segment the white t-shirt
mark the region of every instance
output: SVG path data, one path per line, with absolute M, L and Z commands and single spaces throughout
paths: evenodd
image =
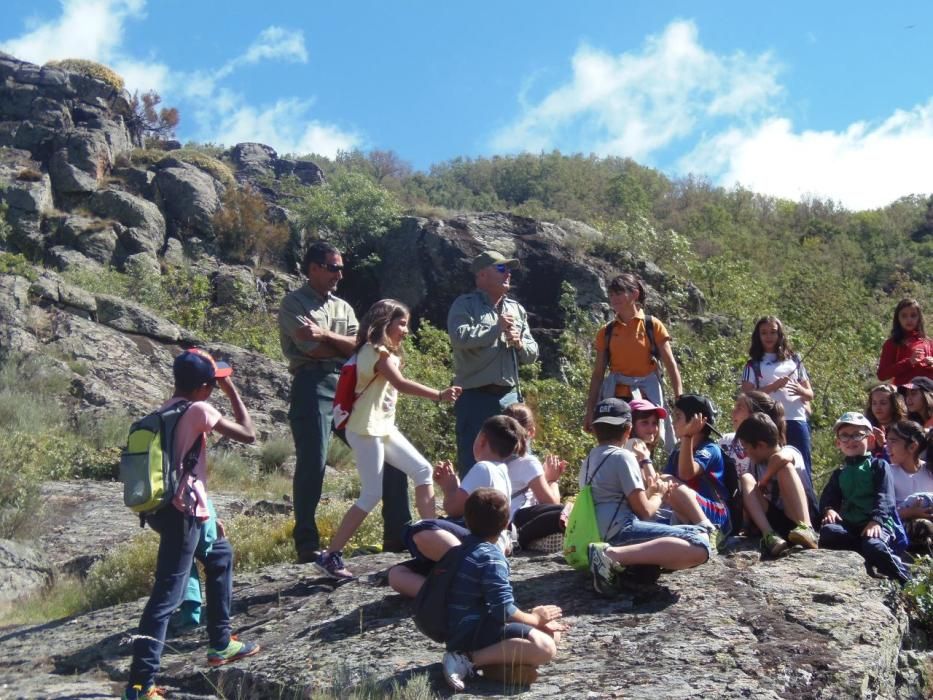
M 531 481 L 544 474 L 543 466 L 538 458 L 531 454 L 513 458 L 507 463 L 508 473 L 511 483 L 511 514 L 513 518 L 516 512 L 521 508 L 537 504 L 537 500 L 529 485 Z
M 743 373 L 742 382 L 748 382 L 757 388 L 770 384 L 778 378 L 788 376 L 797 381 L 810 381 L 804 365 L 795 358 L 778 361 L 775 353 L 765 353 L 759 363 L 748 362 Z M 807 417 L 804 402 L 799 396 L 790 396 L 785 387 L 769 394 L 774 400 L 780 402 L 785 410 L 785 420 L 806 421 Z M 760 376 L 756 377 L 755 366 L 760 370 Z
M 796 447 L 789 445 L 781 446 L 781 451 L 791 451 L 793 458 L 793 463 L 806 493 L 812 492 L 812 484 L 811 479 L 807 471 L 805 462 L 802 454 Z M 768 486 L 769 491 L 765 497 L 781 510 L 785 509 L 780 494 L 777 479 L 772 479 Z M 767 463 L 751 464 L 749 470 L 756 481 L 760 481 L 767 469 Z
M 504 494 L 507 498 L 511 499 L 512 488 L 508 468 L 503 462 L 480 461 L 473 465 L 461 482 L 460 488 L 469 494 L 480 488 L 486 487 L 495 489 Z M 499 537 L 498 545 L 506 555 L 512 550 L 510 533 L 508 527 Z
M 896 502 L 898 507 L 903 507 L 904 503 L 909 496 L 919 493 L 933 493 L 933 476 L 922 462 L 919 470 L 914 473 L 908 473 L 899 464 L 891 464 L 890 472 L 894 488 Z
M 735 463 L 737 472 L 739 476 L 748 472 L 750 468 L 750 459 L 747 455 L 741 442 L 735 438 L 735 432 L 731 432 L 721 436 L 719 443 L 720 447 L 723 453 L 731 456 Z

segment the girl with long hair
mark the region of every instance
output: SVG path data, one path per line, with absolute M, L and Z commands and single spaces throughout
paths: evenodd
M 913 377 L 922 376 L 933 380 L 933 339 L 926 336 L 922 309 L 918 301 L 911 298 L 904 298 L 896 305 L 893 315 L 891 332 L 888 339 L 883 344 L 877 372 L 879 381 L 891 381 L 895 384 L 902 385 L 909 383 Z
M 933 471 L 929 462 L 922 459 L 930 446 L 930 435 L 917 423 L 908 419 L 893 423 L 888 432 L 888 446 L 891 456 L 891 466 L 890 471 L 898 513 L 904 525 L 912 548 L 928 551 L 933 539 Z
M 382 470 L 386 460 L 405 473 L 414 481 L 416 506 L 421 519 L 433 518 L 436 514 L 432 467 L 400 432 L 394 423 L 398 392 L 438 401 L 455 402 L 461 392 L 461 387 L 451 386 L 442 390 L 431 388 L 405 378 L 401 371 L 402 344 L 409 331 L 408 327 L 410 312 L 404 304 L 392 299 L 384 299 L 375 303 L 362 318 L 357 335 L 356 354 L 357 375 L 356 390 L 357 397 L 346 425 L 346 439 L 353 451 L 361 483 L 361 493 L 355 504 L 347 511 L 326 550 L 322 551 L 315 563 L 328 575 L 337 578 L 352 578 L 353 574 L 343 564 L 342 549 L 382 497 Z
M 886 431 L 893 424 L 907 417 L 907 411 L 904 399 L 893 384 L 883 383 L 870 388 L 864 414 L 872 424 L 876 444 L 872 450 L 872 455 L 890 461 L 890 457 L 886 444 Z

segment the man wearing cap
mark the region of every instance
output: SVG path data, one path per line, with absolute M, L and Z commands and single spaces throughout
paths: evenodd
M 341 367 L 354 351 L 358 322 L 352 307 L 345 301 L 334 295 L 344 268 L 342 255 L 334 246 L 319 240 L 309 247 L 302 261 L 302 269 L 308 283 L 284 297 L 278 316 L 280 342 L 292 379 L 289 421 L 296 450 L 296 464 L 293 482 L 293 498 L 295 517 L 294 539 L 299 562 L 307 563 L 315 561 L 320 549 L 320 539 L 315 520 L 316 509 L 320 500 L 332 427 L 334 394 Z M 383 472 L 384 546 L 394 550 L 403 547 L 400 540 L 402 528 L 411 519 L 405 475 L 387 463 Z
M 517 302 L 505 296 L 510 288 L 510 274 L 519 264 L 517 259 L 508 259 L 496 251 L 486 249 L 472 260 L 471 270 L 475 277 L 476 289 L 457 298 L 450 308 L 447 324 L 453 350 L 455 376 L 454 383 L 463 387 L 463 393 L 455 404 L 458 470 L 463 477 L 473 464 L 473 442 L 484 421 L 520 399 L 518 365 L 534 363 L 538 355 L 538 346 L 531 334 L 525 309 Z

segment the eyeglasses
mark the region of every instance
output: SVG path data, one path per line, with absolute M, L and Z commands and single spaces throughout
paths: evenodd
M 320 266 L 324 268 L 328 271 L 332 273 L 342 272 L 344 269 L 344 265 L 338 265 L 330 263 L 316 263 Z
M 494 265 L 497 272 L 502 273 L 507 273 L 510 269 L 508 265 L 504 263 L 498 263 Z
M 868 433 L 864 432 L 860 432 L 855 434 L 839 433 L 837 436 L 840 442 L 846 443 L 853 442 L 857 442 L 862 440 L 868 437 Z

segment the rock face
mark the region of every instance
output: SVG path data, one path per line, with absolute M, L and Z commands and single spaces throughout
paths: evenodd
M 918 698 L 931 692 L 922 674 L 899 673 L 898 661 L 907 618 L 881 582 L 868 578 L 858 554 L 820 551 L 795 554 L 779 561 L 756 563 L 745 552 L 719 558 L 695 570 L 664 576 L 656 584 L 640 586 L 610 600 L 593 595 L 587 576 L 570 570 L 555 557 L 514 557 L 511 562 L 516 601 L 524 610 L 543 602 L 560 604 L 570 628 L 559 645 L 559 655 L 531 688 L 529 697 L 786 698 Z M 334 688 L 338 675 L 348 679 L 339 696 L 364 679 L 371 683 L 410 682 L 413 676 L 425 675 L 435 691 L 446 694 L 439 663 L 444 649 L 417 633 L 411 620 L 411 604 L 388 589 L 380 572 L 400 558 L 397 554 L 352 558 L 349 563 L 361 578 L 341 586 L 317 576 L 310 565 L 279 565 L 235 577 L 234 626 L 239 635 L 262 644 L 262 653 L 234 665 L 210 671 L 206 666 L 204 629 L 177 638 L 167 647 L 158 681 L 179 697 L 211 695 L 258 698 L 309 697 L 315 691 Z M 126 676 L 131 651 L 126 641 L 135 630 L 144 599 L 54 624 L 0 631 L 0 678 L 6 696 L 35 698 L 85 693 L 117 693 Z M 513 693 L 499 684 L 474 679 L 462 697 L 497 697 Z M 913 655 L 911 663 L 922 668 L 927 661 Z
M 48 562 L 44 560 L 38 551 L 24 544 L 8 540 L 0 540 L 0 605 L 8 604 L 20 597 L 42 589 L 50 583 L 52 576 L 52 570 Z

